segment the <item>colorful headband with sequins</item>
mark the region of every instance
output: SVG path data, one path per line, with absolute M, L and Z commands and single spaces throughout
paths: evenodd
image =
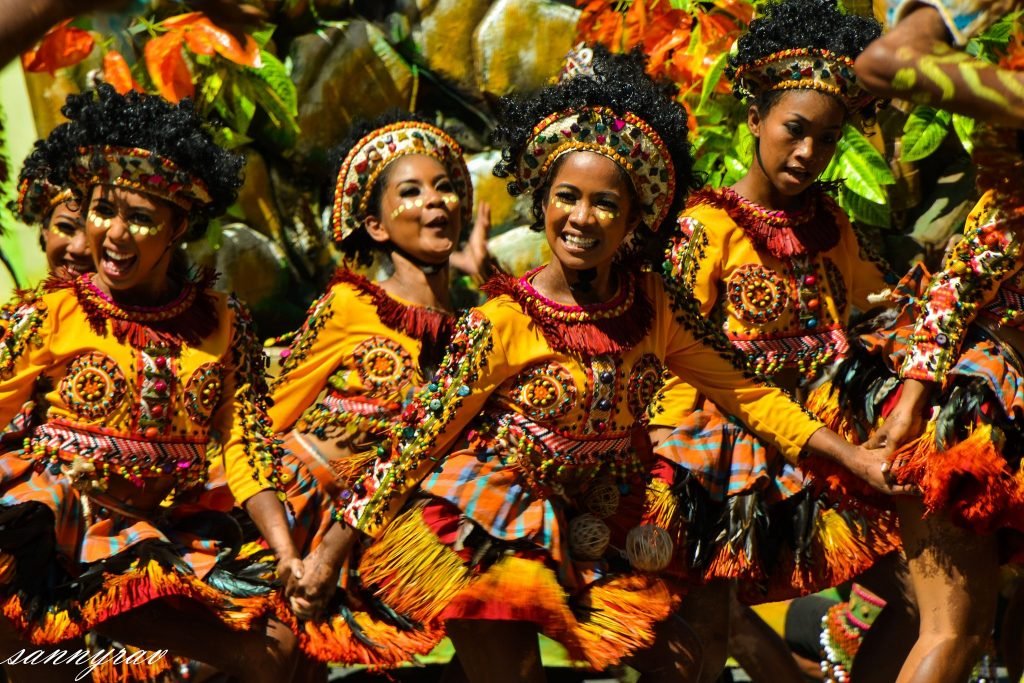
M 153 195 L 188 210 L 197 205 L 209 204 L 212 200 L 204 182 L 170 160 L 145 149 L 109 146 L 79 148 L 79 156 L 75 159 L 70 172 L 72 182 L 79 186 L 84 193 L 93 185 L 108 185 Z
M 74 192 L 69 188 L 61 188 L 42 177 L 26 177 L 20 182 L 16 206 L 16 211 L 22 222 L 28 225 L 42 224 L 55 207 L 60 204 L 74 199 Z
M 569 110 L 550 115 L 535 126 L 523 153 L 516 163 L 516 183 L 522 191 L 539 189 L 555 161 L 565 154 L 577 151 L 595 152 L 614 161 L 627 172 L 639 197 L 645 222 L 651 230 L 657 230 L 667 216 L 675 193 L 675 170 L 670 153 L 657 132 L 641 118 L 629 112 L 621 114 L 608 107 L 597 106 Z
M 734 74 L 734 93 L 741 99 L 755 99 L 764 92 L 771 91 L 799 89 L 812 89 L 835 96 L 841 100 L 849 111 L 859 111 L 875 98 L 858 83 L 853 67 L 853 61 L 850 57 L 815 48 L 794 48 L 780 51 L 739 67 Z
M 390 163 L 403 156 L 418 154 L 434 158 L 444 167 L 459 199 L 463 225 L 472 223 L 472 184 L 460 145 L 441 129 L 429 124 L 415 121 L 401 121 L 378 128 L 359 140 L 345 158 L 337 176 L 331 215 L 331 239 L 340 244 L 360 226 L 368 213 L 370 195 L 379 176 Z

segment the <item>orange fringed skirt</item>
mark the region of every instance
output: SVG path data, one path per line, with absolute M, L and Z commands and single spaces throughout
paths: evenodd
M 1020 466 L 1024 448 L 1024 370 L 1017 366 L 1016 353 L 978 327 L 972 327 L 966 336 L 957 364 L 949 371 L 946 387 L 933 399 L 926 431 L 918 438 L 902 446 L 893 456 L 893 473 L 898 483 L 915 485 L 921 490 L 926 509 L 931 513 L 944 512 L 963 527 L 985 534 L 999 531 L 1024 532 L 1024 472 Z M 864 440 L 896 404 L 900 392 L 895 372 L 905 358 L 910 327 L 900 326 L 861 336 L 829 385 L 821 386 L 811 398 L 811 406 L 830 426 L 854 440 Z M 830 489 L 867 500 L 873 495 L 858 481 L 841 471 L 827 471 L 817 463 Z M 1005 560 L 1020 552 L 1020 538 L 1001 545 L 1010 553 Z
M 389 608 L 386 602 L 362 589 L 356 571 L 341 576 L 340 589 L 323 618 L 299 622 L 282 602 L 277 605 L 277 617 L 291 627 L 298 637 L 303 651 L 318 661 L 364 665 L 376 669 L 393 667 L 412 661 L 416 656 L 428 654 L 445 636 L 440 625 L 407 617 Z M 314 444 L 294 430 L 284 437 L 283 445 L 287 451 L 281 460 L 286 481 L 284 492 L 288 498 L 292 536 L 300 555 L 305 556 L 317 548 L 333 521 L 335 505 L 342 490 L 335 468 L 315 450 Z M 357 550 L 353 562 L 359 566 L 365 563 Z M 358 601 L 357 605 L 346 604 L 345 599 Z M 353 462 L 346 462 L 344 466 L 355 466 Z
M 900 548 L 894 517 L 887 509 L 867 511 L 839 504 L 815 487 L 805 473 L 788 464 L 774 447 L 759 438 L 734 418 L 723 413 L 707 399 L 654 450 L 657 459 L 648 493 L 651 522 L 670 530 L 676 545 L 675 569 L 684 580 L 700 582 L 722 579 L 738 579 L 740 599 L 750 603 L 771 602 L 811 593 L 848 581 L 873 565 L 881 557 Z
M 254 622 L 277 608 L 273 562 L 256 555 L 244 561 L 225 551 L 239 548 L 242 535 L 237 523 L 228 513 L 233 500 L 216 487 L 181 495 L 174 506 L 159 508 L 148 515 L 128 516 L 105 509 L 97 499 L 83 497 L 63 473 L 33 469 L 33 461 L 20 451 L 8 448 L 0 457 L 0 610 L 26 641 L 40 646 L 81 638 L 114 617 L 162 598 L 184 599 L 202 605 L 233 630 L 250 630 Z M 104 666 L 94 671 L 94 680 L 147 680 L 170 668 L 170 661 L 165 660 L 131 666 Z

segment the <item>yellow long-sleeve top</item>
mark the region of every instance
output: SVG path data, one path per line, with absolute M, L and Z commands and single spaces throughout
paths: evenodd
M 182 492 L 207 480 L 207 445 L 219 441 L 229 488 L 239 503 L 278 483 L 278 461 L 265 411 L 265 361 L 244 307 L 235 300 L 206 288 L 213 277 L 197 277 L 185 284 L 174 302 L 159 308 L 122 308 L 108 300 L 86 274 L 73 280 L 51 280 L 44 296 L 29 295 L 4 322 L 0 345 L 0 424 L 8 424 L 29 400 L 45 411 L 27 425 L 26 451 L 40 470 L 49 467 L 54 474 L 69 464 L 90 464 L 96 469 L 88 476 L 102 487 L 113 475 L 143 487 L 155 484 Z
M 363 277 L 346 270 L 340 270 L 324 295 L 314 303 L 303 327 L 285 354 L 280 375 L 272 387 L 273 405 L 269 412 L 276 431 L 282 432 L 294 427 L 303 432 L 315 431 L 327 435 L 386 432 L 396 423 L 403 404 L 424 381 L 420 362 L 423 351 L 444 342 L 450 335 L 455 319 L 453 315 L 400 301 Z
M 723 332 L 749 370 L 770 378 L 783 369 L 796 369 L 803 377 L 814 379 L 828 363 L 848 350 L 846 331 L 851 309 L 868 310 L 868 296 L 886 290 L 893 281 L 883 261 L 864 247 L 842 210 L 823 192 L 815 192 L 803 214 L 770 213 L 727 189 L 698 192 L 678 221 L 678 229 L 667 252 L 663 276 L 672 296 L 696 298 L 700 315 Z M 674 427 L 699 403 L 700 393 L 693 385 L 673 377 L 652 409 L 651 425 Z M 801 235 L 788 230 L 787 225 L 805 226 Z
M 460 437 L 484 458 L 493 453 L 521 471 L 523 485 L 540 497 L 560 492 L 570 495 L 579 484 L 604 475 L 621 480 L 639 475 L 640 464 L 631 446 L 631 434 L 646 413 L 648 404 L 669 370 L 684 377 L 766 435 L 794 461 L 809 438 L 822 425 L 779 390 L 762 385 L 735 368 L 732 362 L 697 338 L 701 324 L 688 309 L 674 312 L 657 275 L 623 276 L 619 292 L 609 303 L 585 307 L 567 307 L 544 298 L 529 284 L 532 273 L 520 279 L 500 275 L 487 286 L 493 298 L 461 319 L 436 379 L 419 392 L 406 414 L 392 453 L 377 459 L 359 482 L 341 516 L 347 523 L 373 536 L 387 525 L 422 479 L 442 460 Z

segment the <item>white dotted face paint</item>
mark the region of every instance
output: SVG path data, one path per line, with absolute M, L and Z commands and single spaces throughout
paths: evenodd
M 442 201 L 448 209 L 452 209 L 460 205 L 460 200 L 457 194 L 451 193 L 447 193 L 442 196 Z

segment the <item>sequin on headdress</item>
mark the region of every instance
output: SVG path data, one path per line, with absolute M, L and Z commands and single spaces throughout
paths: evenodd
M 19 185 L 16 207 L 17 214 L 22 222 L 27 225 L 42 224 L 57 205 L 74 200 L 73 191 L 69 188 L 62 188 L 49 182 L 46 177 L 25 177 Z
M 355 231 L 362 223 L 369 211 L 368 203 L 374 186 L 380 175 L 389 164 L 400 157 L 413 154 L 429 156 L 440 162 L 447 172 L 459 198 L 463 224 L 468 226 L 472 220 L 472 184 L 461 148 L 456 141 L 441 129 L 429 124 L 415 121 L 402 121 L 378 128 L 359 140 L 344 159 L 337 177 L 330 222 L 331 237 L 335 243 L 340 243 Z
M 874 100 L 873 96 L 860 85 L 853 68 L 853 60 L 847 56 L 816 48 L 794 48 L 780 51 L 739 67 L 734 74 L 734 92 L 740 99 L 755 99 L 764 92 L 771 91 L 801 89 L 812 89 L 835 96 L 841 100 L 849 111 L 858 111 Z
M 515 163 L 517 189 L 535 191 L 540 188 L 556 160 L 569 152 L 590 151 L 611 159 L 626 171 L 639 197 L 645 223 L 652 230 L 657 230 L 666 217 L 673 200 L 675 189 L 675 170 L 670 153 L 657 132 L 641 118 L 630 112 L 619 113 L 608 107 L 596 106 L 568 110 L 550 115 L 535 126 L 520 158 Z
M 71 168 L 70 176 L 73 183 L 84 192 L 94 185 L 107 185 L 127 189 L 152 195 L 188 210 L 198 205 L 210 204 L 212 199 L 204 182 L 169 159 L 145 149 L 104 145 L 80 148 Z

